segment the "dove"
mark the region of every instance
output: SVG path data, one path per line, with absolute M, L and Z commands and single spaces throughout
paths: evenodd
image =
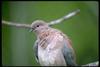
M 76 63 L 75 53 L 72 47 L 72 45 L 71 41 L 68 37 L 67 35 L 66 35 L 61 31 L 57 29 L 51 27 L 51 25 L 50 25 L 44 21 L 42 20 L 38 20 L 34 21 L 31 25 L 31 31 L 36 34 L 37 40 L 36 40 L 34 45 L 33 48 L 35 57 L 37 62 L 42 66 L 74 66 L 78 65 Z

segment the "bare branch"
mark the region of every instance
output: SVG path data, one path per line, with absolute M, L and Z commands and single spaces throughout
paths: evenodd
M 89 63 L 85 65 L 82 66 L 99 66 L 99 61 L 97 61 L 95 62 Z
M 49 25 L 52 25 L 60 23 L 63 21 L 68 19 L 74 16 L 81 11 L 79 10 L 81 9 L 78 9 L 74 11 L 58 19 L 50 22 Z
M 72 12 L 67 15 L 65 15 L 65 16 L 53 21 L 52 21 L 49 23 L 47 24 L 52 25 L 57 24 L 62 22 L 63 21 L 68 19 L 72 17 L 73 16 L 74 16 L 81 11 L 78 9 L 77 10 Z M 16 27 L 21 28 L 30 28 L 32 27 L 28 24 L 22 24 L 10 22 L 2 20 L 2 24 L 6 24 L 7 25 Z
M 12 22 L 4 21 L 3 19 L 2 24 L 3 24 L 16 27 L 21 28 L 30 28 L 32 27 L 28 24 L 21 24 Z

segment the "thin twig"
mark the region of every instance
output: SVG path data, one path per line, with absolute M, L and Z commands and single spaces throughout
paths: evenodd
M 49 25 L 52 25 L 60 23 L 63 21 L 68 19 L 74 16 L 81 11 L 79 10 L 81 9 L 78 9 L 74 11 L 58 19 L 50 22 Z
M 53 21 L 52 21 L 49 23 L 47 24 L 52 25 L 57 24 L 62 22 L 63 21 L 68 19 L 74 16 L 81 11 L 78 9 L 66 15 L 65 16 Z M 22 24 L 10 22 L 2 20 L 2 24 L 4 24 L 16 27 L 21 28 L 30 28 L 32 27 L 28 24 Z
M 94 62 L 90 63 L 83 65 L 84 66 L 99 66 L 99 61 Z
M 21 24 L 12 22 L 4 21 L 3 19 L 2 24 L 3 24 L 12 26 L 20 28 L 30 28 L 32 27 L 28 24 Z

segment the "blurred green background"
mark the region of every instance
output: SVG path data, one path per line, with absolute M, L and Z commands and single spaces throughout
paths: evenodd
M 69 36 L 69 37 L 72 41 L 72 45 L 76 53 L 76 56 L 77 64 L 82 65 L 82 64 L 86 64 L 92 62 L 97 61 L 99 57 L 98 54 L 98 17 L 98 2 L 94 1 L 3 1 L 2 4 L 2 20 L 4 20 L 19 23 L 31 24 L 34 21 L 38 19 L 44 20 L 44 21 L 48 22 L 59 18 L 69 13 L 74 10 L 79 9 L 80 9 L 80 13 L 77 15 L 68 20 L 65 20 L 63 23 L 55 25 L 52 27 L 58 29 L 65 33 L 65 34 Z M 2 25 L 2 65 L 11 66 L 37 66 L 39 65 L 36 61 L 34 57 L 33 46 L 36 39 L 36 37 L 34 33 L 30 33 L 28 29 L 20 28 L 13 27 L 5 25 Z

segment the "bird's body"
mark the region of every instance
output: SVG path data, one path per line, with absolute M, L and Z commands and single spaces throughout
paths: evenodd
M 66 66 L 71 65 L 69 66 L 74 66 L 76 65 L 75 60 L 74 52 L 72 46 L 71 48 L 71 43 L 68 37 L 60 31 L 56 29 L 52 28 L 47 25 L 46 26 L 44 22 L 43 24 L 45 25 L 41 25 L 39 22 L 40 27 L 39 25 L 40 28 L 37 28 L 35 31 L 37 36 L 37 40 L 36 41 L 33 50 L 34 48 L 36 58 L 38 62 L 39 62 L 41 66 Z M 32 26 L 34 25 L 38 25 L 38 23 L 34 23 Z

